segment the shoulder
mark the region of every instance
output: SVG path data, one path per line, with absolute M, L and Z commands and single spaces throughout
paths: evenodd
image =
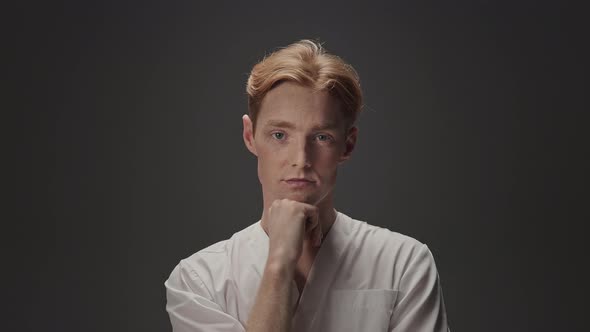
M 235 260 L 234 256 L 239 253 L 241 248 L 249 242 L 255 229 L 254 228 L 257 224 L 255 223 L 235 233 L 229 238 L 212 244 L 204 248 L 181 260 L 172 272 L 171 277 L 175 274 L 180 274 L 187 275 L 197 282 L 202 285 L 214 285 L 216 280 L 224 280 L 231 272 L 231 263 Z
M 387 250 L 389 252 L 395 252 L 399 258 L 410 258 L 414 256 L 427 245 L 413 237 L 391 230 L 387 228 L 375 225 L 365 221 L 351 218 L 346 216 L 348 222 L 351 224 L 350 228 L 353 235 L 353 241 L 357 243 L 360 247 L 375 251 Z
M 348 222 L 351 235 L 351 240 L 354 244 L 355 251 L 364 259 L 371 262 L 376 266 L 380 266 L 393 271 L 392 279 L 398 281 L 417 264 L 430 266 L 435 269 L 434 259 L 427 245 L 416 238 L 379 226 L 370 223 L 366 221 L 355 219 L 344 215 L 345 219 L 342 221 Z

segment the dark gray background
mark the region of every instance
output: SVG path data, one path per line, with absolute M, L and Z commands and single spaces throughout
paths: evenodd
M 587 278 L 583 223 L 588 221 L 586 122 L 581 117 L 589 109 L 585 46 L 588 41 L 585 11 L 565 3 L 471 1 L 430 4 L 410 1 L 306 3 L 300 2 L 237 3 L 188 1 L 155 3 L 122 1 L 61 3 L 22 3 L 12 38 L 23 64 L 12 85 L 18 88 L 16 108 L 26 126 L 16 134 L 18 169 L 16 192 L 17 220 L 30 240 L 11 273 L 26 284 L 8 299 L 9 315 L 20 314 L 19 330 L 56 331 L 170 331 L 163 283 L 179 260 L 257 221 L 261 213 L 261 196 L 254 157 L 243 147 L 240 116 L 246 112 L 245 80 L 251 67 L 268 52 L 303 38 L 318 38 L 328 50 L 351 62 L 361 76 L 366 105 L 359 122 L 360 134 L 354 157 L 340 169 L 335 208 L 353 217 L 415 237 L 429 246 L 434 254 L 443 287 L 449 320 L 454 331 L 580 331 L 587 306 Z

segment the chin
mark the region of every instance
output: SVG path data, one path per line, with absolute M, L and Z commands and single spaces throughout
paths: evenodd
M 317 205 L 322 201 L 323 197 L 313 193 L 296 192 L 292 192 L 290 193 L 286 193 L 284 197 L 283 198 L 289 199 L 303 203 L 309 204 L 312 205 Z

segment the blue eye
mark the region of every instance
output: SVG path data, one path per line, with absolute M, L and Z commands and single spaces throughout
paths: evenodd
M 329 141 L 330 139 L 331 138 L 327 135 L 322 134 L 315 136 L 321 141 Z
M 276 132 L 272 134 L 274 138 L 281 140 L 284 138 L 284 133 L 278 132 Z

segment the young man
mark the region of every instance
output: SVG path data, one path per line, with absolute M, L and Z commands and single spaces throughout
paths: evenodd
M 261 331 L 447 331 L 447 319 L 438 275 L 433 258 L 427 246 L 410 237 L 354 219 L 336 210 L 333 205 L 333 193 L 338 165 L 349 159 L 354 148 L 358 131 L 354 124 L 362 104 L 362 95 L 358 77 L 353 68 L 338 57 L 327 53 L 319 44 L 306 39 L 272 53 L 254 67 L 248 80 L 249 114 L 243 116 L 243 137 L 246 148 L 258 158 L 258 175 L 262 188 L 264 205 L 261 219 L 228 239 L 212 245 L 181 261 L 165 283 L 167 294 L 167 309 L 175 332 L 201 331 L 214 332 Z

